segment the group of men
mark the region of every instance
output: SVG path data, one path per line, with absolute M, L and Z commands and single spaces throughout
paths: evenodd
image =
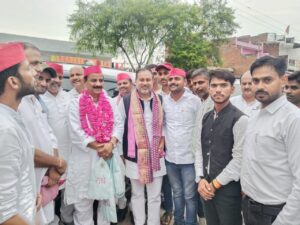
M 284 59 L 267 56 L 257 59 L 240 79 L 242 95 L 230 98 L 234 91 L 235 77 L 229 71 L 197 69 L 192 72 L 189 89 L 185 71 L 170 64 L 150 65 L 137 71 L 134 84 L 129 74 L 121 73 L 117 76 L 118 96 L 111 99 L 103 89 L 104 78 L 100 66 L 74 67 L 70 70 L 70 81 L 74 88 L 67 93 L 62 89 L 63 67 L 54 63 L 42 64 L 39 48 L 27 43 L 0 43 L 0 115 L 2 123 L 0 130 L 1 147 L 0 154 L 0 225 L 58 224 L 58 218 L 54 211 L 54 204 L 60 205 L 60 223 L 82 225 L 105 225 L 116 222 L 116 203 L 121 210 L 129 204 L 124 194 L 116 194 L 120 182 L 113 177 L 116 171 L 130 179 L 131 195 L 130 203 L 135 225 L 169 225 L 173 219 L 175 225 L 197 225 L 197 214 L 203 224 L 205 220 L 208 225 L 242 225 L 244 220 L 245 225 L 299 225 L 300 218 L 300 154 L 298 150 L 300 137 L 300 72 L 286 76 L 286 63 Z M 93 189 L 96 184 L 111 190 L 114 204 L 97 196 L 97 190 Z M 95 180 L 91 179 L 113 163 L 117 162 L 115 168 Z M 162 195 L 165 214 L 160 218 Z M 98 164 L 102 158 L 107 164 Z

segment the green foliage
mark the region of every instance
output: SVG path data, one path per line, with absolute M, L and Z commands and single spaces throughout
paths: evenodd
M 197 28 L 188 33 L 182 35 L 178 35 L 175 39 L 168 43 L 169 54 L 168 55 L 168 61 L 172 63 L 175 66 L 183 68 L 187 70 L 194 68 L 220 65 L 220 61 L 218 47 L 224 42 L 228 36 L 232 35 L 235 30 L 238 26 L 234 21 L 234 11 L 226 6 L 226 2 L 223 0 L 202 0 L 201 6 L 197 8 L 196 12 L 193 16 L 195 20 L 193 24 L 197 24 Z
M 172 52 L 176 55 L 175 49 L 173 43 L 181 41 L 179 37 L 183 37 L 187 34 L 191 34 L 191 39 L 196 38 L 193 34 L 197 34 L 197 40 L 205 45 L 209 44 L 204 40 L 210 40 L 214 39 L 220 41 L 232 33 L 237 25 L 233 23 L 233 14 L 225 5 L 221 0 L 213 0 L 219 4 L 206 3 L 201 6 L 194 4 L 181 3 L 175 0 L 105 0 L 101 3 L 91 2 L 86 3 L 80 0 L 77 2 L 78 8 L 69 18 L 69 25 L 71 29 L 71 38 L 76 41 L 79 50 L 84 50 L 91 51 L 95 53 L 102 52 L 108 52 L 112 54 L 123 52 L 127 58 L 133 69 L 137 69 L 149 62 L 155 50 L 166 45 L 172 48 Z M 206 50 L 212 47 L 204 46 Z M 200 61 L 195 58 L 196 61 Z
M 182 68 L 188 70 L 193 68 L 206 67 L 209 65 L 215 65 L 219 64 L 218 51 L 216 47 L 212 42 L 205 39 L 194 33 L 190 33 L 181 37 L 176 38 L 172 43 L 170 47 L 170 51 L 168 56 L 167 61 L 172 63 L 176 67 Z

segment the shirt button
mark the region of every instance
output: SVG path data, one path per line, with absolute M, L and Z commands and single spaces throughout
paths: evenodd
M 206 171 L 208 168 L 209 167 L 205 167 Z
M 210 129 L 211 133 L 213 130 L 214 129 Z
M 207 156 L 211 155 L 209 154 L 211 153 L 207 153 Z
M 211 144 L 211 140 L 207 141 L 210 143 L 208 144 Z

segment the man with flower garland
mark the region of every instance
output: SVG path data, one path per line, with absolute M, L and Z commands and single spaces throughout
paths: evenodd
M 72 152 L 70 153 L 68 175 L 66 185 L 66 199 L 68 204 L 74 204 L 75 209 L 74 216 L 74 225 L 93 225 L 93 205 L 94 199 L 90 199 L 88 195 L 89 178 L 91 174 L 93 166 L 101 156 L 105 160 L 111 157 L 116 146 L 123 136 L 123 120 L 114 101 L 104 93 L 103 86 L 104 81 L 102 72 L 100 66 L 92 66 L 85 69 L 84 74 L 85 88 L 78 98 L 74 98 L 70 104 L 69 114 L 70 132 L 72 144 Z M 97 225 L 107 225 L 111 222 L 106 220 L 100 212 L 103 202 L 99 200 L 97 220 Z
M 131 201 L 135 225 L 143 225 L 146 221 L 145 204 L 144 189 L 146 186 L 148 202 L 148 212 L 147 225 L 156 225 L 160 224 L 160 217 L 161 191 L 163 176 L 166 172 L 163 154 L 164 140 L 162 134 L 163 114 L 161 98 L 153 92 L 153 77 L 151 71 L 144 69 L 140 69 L 136 74 L 136 90 L 132 91 L 129 95 L 124 96 L 119 105 L 120 111 L 125 121 L 123 141 L 123 152 L 125 160 L 126 176 L 131 179 L 132 193 Z

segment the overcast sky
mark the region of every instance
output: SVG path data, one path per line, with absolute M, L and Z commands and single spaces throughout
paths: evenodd
M 69 40 L 69 30 L 67 20 L 68 16 L 76 9 L 75 0 L 0 0 L 1 4 L 0 23 L 0 33 L 8 33 L 63 40 Z M 228 4 L 235 9 L 236 21 L 242 27 L 238 30 L 236 35 L 255 35 L 261 33 L 268 32 L 280 34 L 284 34 L 286 27 L 290 25 L 289 37 L 295 37 L 300 42 L 300 17 L 299 13 L 300 5 L 300 0 L 286 0 L 282 1 L 272 0 L 228 0 Z

